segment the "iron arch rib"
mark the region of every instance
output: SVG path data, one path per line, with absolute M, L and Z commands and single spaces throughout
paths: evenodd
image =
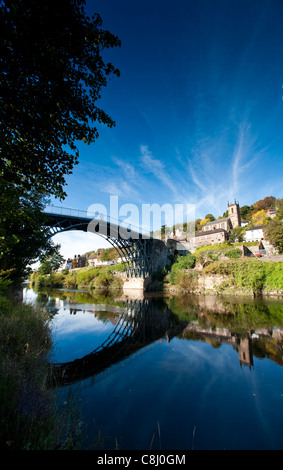
M 122 260 L 125 266 L 128 277 L 145 277 L 149 276 L 151 271 L 150 266 L 150 257 L 148 256 L 147 243 L 150 239 L 145 238 L 141 233 L 130 231 L 117 222 L 110 222 L 109 220 L 97 219 L 92 219 L 86 216 L 80 216 L 50 213 L 46 212 L 46 226 L 50 227 L 50 237 L 62 232 L 73 230 L 78 230 L 95 233 L 106 240 L 116 249 L 118 253 L 122 254 Z

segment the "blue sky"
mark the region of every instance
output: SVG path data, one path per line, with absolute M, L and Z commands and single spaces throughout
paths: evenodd
M 226 210 L 228 200 L 239 200 L 240 205 L 250 204 L 267 196 L 282 197 L 283 143 L 283 2 L 270 0 L 87 0 L 88 14 L 97 12 L 101 15 L 104 28 L 119 36 L 123 46 L 106 52 L 107 58 L 120 69 L 121 77 L 112 79 L 103 91 L 99 104 L 116 122 L 116 128 L 100 127 L 100 136 L 92 146 L 80 145 L 80 161 L 67 181 L 66 191 L 68 195 L 62 206 L 87 210 L 93 203 L 102 203 L 108 208 L 110 196 L 118 196 L 119 204 L 132 203 L 140 207 L 144 203 L 196 204 L 196 218 L 212 213 L 217 217 Z

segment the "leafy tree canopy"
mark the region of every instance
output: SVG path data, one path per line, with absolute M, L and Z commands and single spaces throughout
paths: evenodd
M 63 199 L 66 195 L 63 189 L 66 175 L 70 174 L 79 157 L 77 141 L 92 142 L 98 137 L 97 125 L 103 123 L 110 127 L 115 124 L 111 117 L 97 106 L 101 91 L 112 74 L 119 76 L 119 72 L 112 64 L 103 62 L 102 53 L 103 49 L 120 46 L 120 40 L 108 31 L 102 29 L 102 20 L 97 13 L 91 19 L 85 14 L 85 0 L 61 0 L 55 3 L 48 0 L 3 0 L 0 4 L 0 42 L 1 64 L 0 87 L 0 176 L 6 181 L 21 186 L 26 190 L 43 189 L 48 193 Z
M 283 224 L 282 220 L 278 220 L 277 217 L 270 221 L 269 221 L 264 230 L 265 235 L 272 245 L 278 249 L 279 253 L 283 253 Z
M 277 220 L 281 220 L 282 222 L 283 218 L 283 198 L 279 199 L 277 199 L 276 202 L 276 207 L 277 211 L 276 214 L 276 218 Z
M 48 228 L 44 226 L 45 219 L 42 211 L 46 203 L 44 196 L 36 191 L 29 191 L 23 192 L 22 188 L 15 188 L 11 183 L 10 185 L 0 179 L 0 203 L 1 209 L 0 232 L 0 275 L 8 279 L 14 283 L 18 282 L 27 276 L 30 270 L 29 266 L 39 259 L 52 254 L 56 247 L 50 239 Z
M 241 207 L 240 208 L 240 214 L 242 219 L 244 220 L 248 219 L 248 217 L 250 213 L 251 209 L 250 206 L 246 205 L 245 205 Z
M 208 219 L 210 221 L 214 221 L 215 220 L 215 216 L 214 218 L 213 214 L 207 214 L 205 217 L 205 219 Z
M 268 221 L 268 216 L 266 215 L 266 211 L 263 209 L 256 212 L 252 215 L 251 220 L 252 225 L 256 226 L 257 225 L 265 225 Z
M 53 253 L 48 255 L 44 257 L 43 261 L 42 261 L 38 270 L 41 274 L 51 274 L 55 271 L 63 264 L 64 260 L 64 259 L 59 250 L 60 249 L 60 245 L 58 245 L 54 247 Z
M 271 196 L 267 197 L 266 197 L 263 199 L 258 201 L 254 204 L 256 208 L 258 211 L 263 209 L 265 210 L 269 208 L 274 206 L 276 199 L 275 197 Z
M 207 218 L 205 218 L 200 221 L 200 226 L 202 227 L 207 223 L 211 221 Z

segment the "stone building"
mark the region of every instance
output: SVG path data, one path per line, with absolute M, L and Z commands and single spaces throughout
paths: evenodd
M 227 232 L 231 230 L 232 229 L 232 225 L 229 217 L 221 219 L 220 219 L 209 222 L 206 223 L 203 227 L 203 231 L 213 231 L 221 228 L 222 229 L 226 230 Z
M 203 245 L 210 245 L 217 244 L 225 242 L 228 238 L 228 233 L 225 229 L 221 228 L 217 228 L 212 230 L 207 230 L 196 233 L 194 238 L 190 240 L 194 244 L 195 248 L 197 248 Z
M 235 202 L 231 204 L 228 201 L 228 217 L 216 220 L 206 223 L 203 227 L 203 231 L 207 231 L 216 230 L 221 228 L 228 232 L 234 228 L 237 227 L 241 226 L 241 219 L 239 203 L 235 201 Z
M 203 227 L 202 231 L 197 233 L 192 237 L 188 240 L 195 249 L 203 245 L 206 245 L 222 243 L 228 240 L 230 231 L 234 228 L 241 226 L 241 219 L 239 203 L 235 201 L 235 202 L 231 204 L 228 201 L 228 217 L 216 220 L 206 223 Z
M 228 201 L 228 217 L 230 220 L 232 227 L 233 228 L 241 226 L 241 219 L 239 203 L 235 201 L 235 202 L 231 204 Z

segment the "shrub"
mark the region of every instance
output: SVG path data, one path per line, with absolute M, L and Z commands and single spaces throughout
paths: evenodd
M 181 289 L 183 289 L 189 291 L 194 291 L 197 286 L 197 273 L 193 272 L 187 272 L 181 271 L 177 273 L 176 272 L 174 279 L 174 285 L 175 285 Z
M 231 259 L 237 259 L 242 257 L 242 251 L 240 249 L 236 248 L 237 249 L 232 249 L 227 251 L 226 253 L 225 251 L 225 256 Z
M 229 275 L 232 283 L 235 286 L 246 289 L 250 292 L 257 294 L 261 293 L 264 289 L 273 290 L 283 290 L 283 263 L 277 262 L 260 261 L 251 259 L 235 260 L 231 259 L 226 261 L 219 261 L 211 264 L 202 270 L 203 275 L 212 275 L 216 274 Z
M 218 261 L 211 263 L 204 268 L 202 272 L 205 275 L 212 275 L 217 274 L 226 275 L 230 275 L 233 271 L 233 264 L 228 261 Z

